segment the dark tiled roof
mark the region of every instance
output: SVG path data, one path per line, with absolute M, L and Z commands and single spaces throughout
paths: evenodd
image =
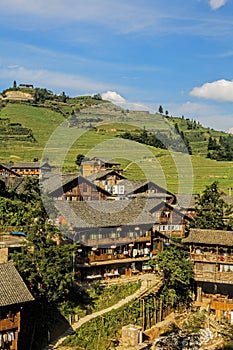
M 49 164 L 46 162 L 19 162 L 15 163 L 12 163 L 10 167 L 12 169 L 21 168 L 25 169 L 26 168 L 31 168 L 38 169 L 42 168 L 46 166 L 46 167 L 48 166 L 49 168 Z
M 114 159 L 99 157 L 95 157 L 91 158 L 91 161 L 98 161 L 98 160 L 102 162 L 103 163 L 105 163 L 115 165 L 120 165 L 120 163 L 113 160 Z
M 195 208 L 195 204 L 197 196 L 196 194 L 176 194 L 177 201 L 177 205 L 179 208 L 188 209 Z
M 147 181 L 145 180 L 130 180 L 127 179 L 120 181 L 119 184 L 124 186 L 125 192 L 126 195 L 132 193 L 136 190 L 147 184 Z
M 214 245 L 223 246 L 233 246 L 233 231 L 214 230 L 206 229 L 190 229 L 189 236 L 185 238 L 181 241 L 184 243 L 204 244 L 212 246 Z
M 179 210 L 175 207 L 172 205 L 171 205 L 168 203 L 160 201 L 161 202 L 150 209 L 150 213 L 155 213 L 157 211 L 167 209 L 165 208 L 169 209 L 181 217 L 182 217 L 190 221 L 191 221 L 194 219 L 185 213 Z
M 125 189 L 125 194 L 128 195 L 135 193 L 137 193 L 141 188 L 145 187 L 145 191 L 151 187 L 155 187 L 157 190 L 156 194 L 164 194 L 169 195 L 173 197 L 175 197 L 172 193 L 163 188 L 155 183 L 149 180 L 130 180 L 126 179 L 119 182 L 120 185 L 124 185 Z
M 233 205 L 233 196 L 225 195 L 221 197 L 224 201 L 226 203 L 229 205 Z
M 43 190 L 51 195 L 60 195 L 69 188 L 71 188 L 80 184 L 84 182 L 88 184 L 89 186 L 94 187 L 99 191 L 106 194 L 106 195 L 110 196 L 111 194 L 104 189 L 92 183 L 89 179 L 77 174 L 78 173 L 51 173 L 51 175 L 46 178 L 40 180 L 41 187 Z
M 93 181 L 98 180 L 106 176 L 107 175 L 111 175 L 109 174 L 115 173 L 120 177 L 123 179 L 125 178 L 124 176 L 120 174 L 114 169 L 106 169 L 108 170 L 100 171 L 99 171 L 90 175 L 86 177 L 87 179 L 93 182 Z
M 56 201 L 55 204 L 57 208 L 64 218 L 74 227 L 80 228 L 95 227 L 115 227 L 125 225 L 150 225 L 154 223 L 154 218 L 146 209 L 146 199 L 142 200 L 133 199 L 131 200 L 101 201 L 76 202 L 74 201 L 69 202 L 65 201 Z
M 26 181 L 26 178 L 22 177 L 6 177 L 4 180 L 5 183 L 7 187 L 9 187 L 15 190 L 18 194 L 22 193 L 24 189 L 24 185 Z
M 45 191 L 49 193 L 54 191 L 58 189 L 62 185 L 64 185 L 72 181 L 78 177 L 78 173 L 77 172 L 73 173 L 66 173 L 56 172 L 52 172 L 47 174 L 46 173 L 46 177 L 43 177 L 40 181 L 41 186 Z
M 23 302 L 33 301 L 34 299 L 17 270 L 14 266 L 12 261 L 0 264 L 0 306 L 4 306 L 25 303 Z
M 12 163 L 0 163 L 0 169 L 3 168 L 1 169 L 5 169 L 11 173 L 12 175 L 20 177 L 19 176 L 21 175 L 19 175 L 13 170 L 11 168 Z

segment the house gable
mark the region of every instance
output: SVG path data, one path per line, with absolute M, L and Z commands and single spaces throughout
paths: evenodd
M 65 198 L 63 199 L 72 200 L 76 200 L 80 201 L 85 200 L 94 200 L 105 199 L 109 196 L 111 196 L 111 194 L 104 189 L 98 186 L 91 182 L 86 178 L 82 177 L 84 176 L 78 175 L 80 176 L 77 176 L 60 186 L 56 189 L 50 192 L 50 196 L 58 198 L 63 196 Z

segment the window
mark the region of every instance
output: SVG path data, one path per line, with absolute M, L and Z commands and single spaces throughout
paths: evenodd
M 127 235 L 129 237 L 134 237 L 134 232 L 128 232 Z
M 82 189 L 83 192 L 87 192 L 87 185 L 85 184 L 83 184 Z

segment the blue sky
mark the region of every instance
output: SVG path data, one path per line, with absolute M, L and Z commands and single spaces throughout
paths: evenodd
M 19 83 L 30 83 L 37 87 L 45 87 L 56 93 L 64 91 L 70 96 L 99 93 L 117 103 L 121 103 L 125 108 L 146 109 L 157 111 L 160 104 L 172 115 L 193 118 L 206 126 L 225 131 L 233 126 L 233 0 L 79 0 L 1 0 L 0 23 L 0 90 L 12 86 L 14 79 Z

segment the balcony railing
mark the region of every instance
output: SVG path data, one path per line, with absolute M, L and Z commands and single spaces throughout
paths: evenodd
M 199 254 L 195 253 L 191 253 L 190 257 L 192 261 L 199 262 L 205 262 L 222 263 L 226 263 L 233 264 L 233 256 L 224 255 L 220 255 L 216 253 L 201 253 Z
M 218 272 L 200 271 L 195 271 L 194 277 L 196 281 L 212 282 L 226 284 L 233 284 L 233 272 Z
M 94 262 L 107 261 L 116 261 L 128 259 L 133 260 L 133 259 L 138 260 L 142 259 L 143 260 L 148 259 L 149 257 L 149 255 L 138 255 L 135 257 L 122 254 L 115 254 L 117 255 L 111 254 L 106 254 L 94 255 L 94 254 L 89 256 L 89 261 L 90 263 Z M 151 255 L 155 255 L 157 251 L 153 250 Z
M 19 321 L 17 316 L 16 316 L 12 319 L 6 319 L 0 320 L 0 331 L 4 331 L 18 328 L 18 321 Z

